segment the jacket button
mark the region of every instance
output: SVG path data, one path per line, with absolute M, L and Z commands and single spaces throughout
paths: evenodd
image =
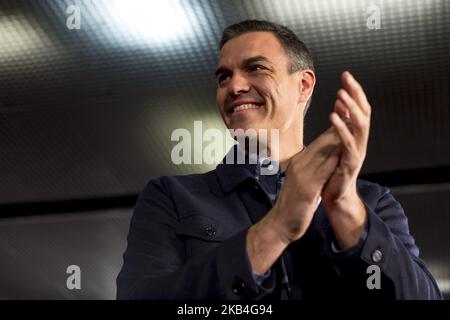
M 216 233 L 216 231 L 212 225 L 211 225 L 204 227 L 205 234 L 210 237 L 214 236 Z
M 380 250 L 377 250 L 373 251 L 373 252 L 371 257 L 373 261 L 373 262 L 377 263 L 381 261 L 383 256 L 381 251 Z
M 270 159 L 268 158 L 263 158 L 261 161 L 261 167 L 263 168 L 267 168 L 268 171 L 271 172 L 274 170 L 274 167 Z
M 234 282 L 233 287 L 233 293 L 235 293 L 237 295 L 243 295 L 246 291 L 247 287 L 245 282 L 241 280 L 238 280 Z
M 268 158 L 263 158 L 262 160 L 261 158 L 260 164 L 261 162 L 261 166 L 265 167 L 269 167 L 267 166 L 271 165 L 271 160 Z

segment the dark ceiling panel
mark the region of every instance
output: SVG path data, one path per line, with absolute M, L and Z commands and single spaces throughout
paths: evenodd
M 345 69 L 352 70 L 364 86 L 373 105 L 372 129 L 367 160 L 363 169 L 363 173 L 381 173 L 394 170 L 450 166 L 449 92 L 450 18 L 448 1 L 384 1 L 378 3 L 381 9 L 381 30 L 369 30 L 366 26 L 367 8 L 373 1 L 166 1 L 184 24 L 183 30 L 172 30 L 154 14 L 169 9 L 146 2 L 111 1 L 0 1 L 0 10 L 0 171 L 0 203 L 99 197 L 139 193 L 149 178 L 163 174 L 178 174 L 206 170 L 214 166 L 176 166 L 170 162 L 170 151 L 174 144 L 169 138 L 175 128 L 192 127 L 194 120 L 205 120 L 205 126 L 223 128 L 215 103 L 215 82 L 212 75 L 216 65 L 221 31 L 226 25 L 247 18 L 269 19 L 287 25 L 299 34 L 309 46 L 315 57 L 318 81 L 311 109 L 306 119 L 305 136 L 308 143 L 328 126 L 327 114 L 331 111 L 339 83 L 339 73 Z M 71 4 L 79 5 L 82 17 L 80 30 L 70 30 L 66 27 L 67 7 Z M 136 15 L 135 21 L 159 21 L 158 25 L 130 26 L 130 14 Z M 164 18 L 171 21 L 172 15 Z

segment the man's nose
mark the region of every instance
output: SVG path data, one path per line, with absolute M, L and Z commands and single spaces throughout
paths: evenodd
M 231 95 L 238 95 L 242 93 L 248 92 L 250 89 L 250 85 L 247 79 L 243 76 L 239 74 L 235 73 L 231 78 L 228 84 L 228 93 Z

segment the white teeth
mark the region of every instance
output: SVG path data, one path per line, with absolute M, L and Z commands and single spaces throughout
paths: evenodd
M 256 109 L 260 107 L 260 106 L 253 104 L 243 104 L 238 106 L 233 109 L 233 112 L 236 112 L 248 109 Z

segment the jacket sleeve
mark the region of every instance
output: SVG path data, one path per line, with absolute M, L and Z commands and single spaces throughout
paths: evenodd
M 259 290 L 253 276 L 248 261 L 246 250 L 246 237 L 247 229 L 243 230 L 232 237 L 220 243 L 210 251 L 204 255 L 187 259 L 185 240 L 176 236 L 176 228 L 179 222 L 177 214 L 170 194 L 165 187 L 163 178 L 158 178 L 149 182 L 137 201 L 131 221 L 128 237 L 128 244 L 123 257 L 124 261 L 123 266 L 117 278 L 117 299 L 154 299 L 158 300 L 187 299 L 215 299 L 228 300 L 258 298 L 268 291 Z
M 371 273 L 367 271 L 368 266 L 373 265 L 378 266 L 382 277 L 380 283 L 382 290 L 371 289 L 374 294 L 382 294 L 384 298 L 388 296 L 398 299 L 443 299 L 439 289 L 433 277 L 419 257 L 419 250 L 409 231 L 408 221 L 401 206 L 390 193 L 389 189 L 375 184 L 370 184 L 371 193 L 377 193 L 375 206 L 366 200 L 374 197 L 361 197 L 365 205 L 368 216 L 368 221 L 366 239 L 362 241 L 355 247 L 343 252 L 333 254 L 337 265 L 343 276 L 351 282 L 358 283 L 360 289 L 363 285 L 367 294 L 368 290 L 366 282 Z

